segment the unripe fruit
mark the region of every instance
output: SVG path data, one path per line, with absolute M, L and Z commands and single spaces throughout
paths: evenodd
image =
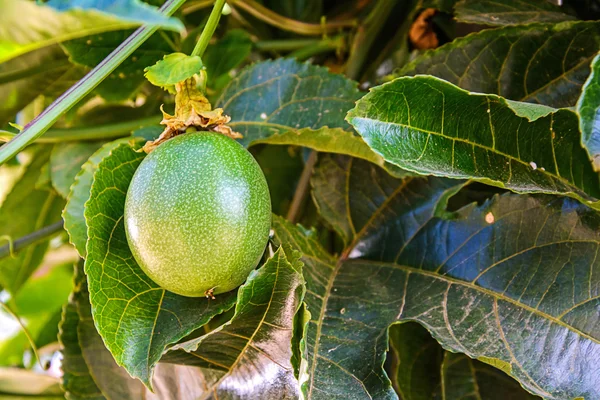
M 268 240 L 271 221 L 271 207 L 269 191 L 263 172 L 251 154 L 238 143 L 223 135 L 211 132 L 199 132 L 182 134 L 161 144 L 144 159 L 136 171 L 128 189 L 124 212 L 126 233 L 131 250 L 137 262 L 147 275 L 164 289 L 185 296 L 200 296 L 227 292 L 241 285 L 260 260 Z

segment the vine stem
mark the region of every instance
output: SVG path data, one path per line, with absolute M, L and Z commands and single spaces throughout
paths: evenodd
M 208 20 L 191 54 L 193 56 L 197 56 L 202 57 L 207 47 L 212 36 L 218 25 L 222 12 L 223 8 L 225 4 L 225 0 L 216 0 Z
M 50 129 L 41 137 L 34 142 L 39 143 L 56 143 L 72 141 L 90 141 L 106 139 L 113 139 L 123 137 L 138 129 L 150 126 L 157 126 L 162 118 L 158 116 L 142 118 L 135 120 L 95 126 Z M 11 132 L 0 130 L 0 142 L 7 142 L 18 135 Z
M 160 27 L 157 26 L 141 26 L 102 61 L 79 81 L 57 99 L 47 108 L 26 126 L 21 133 L 14 137 L 11 141 L 0 147 L 0 166 L 10 159 L 29 144 L 42 135 L 66 112 L 86 96 L 120 65 L 124 61 L 145 41 Z M 165 15 L 172 15 L 186 0 L 167 0 L 160 9 Z
M 7 245 L 0 247 L 0 260 L 9 256 L 10 256 L 28 246 L 38 243 L 47 239 L 63 229 L 63 221 L 61 220 L 22 237 L 10 242 Z

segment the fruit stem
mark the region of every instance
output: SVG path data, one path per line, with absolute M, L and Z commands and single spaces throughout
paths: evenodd
M 57 99 L 39 115 L 28 124 L 22 132 L 0 148 L 0 165 L 5 163 L 32 142 L 42 135 L 65 113 L 90 93 L 158 29 L 158 25 L 149 26 L 145 25 L 135 31 L 122 43 L 102 61 L 79 81 Z M 172 15 L 186 0 L 167 0 L 160 9 L 164 15 Z
M 202 57 L 217 26 L 221 16 L 223 8 L 225 4 L 225 0 L 216 0 L 208 20 L 200 36 L 196 45 L 191 54 L 193 56 L 197 56 Z

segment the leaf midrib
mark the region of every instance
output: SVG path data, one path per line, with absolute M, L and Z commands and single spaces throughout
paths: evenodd
M 379 124 L 388 124 L 397 126 L 402 128 L 414 130 L 426 134 L 437 136 L 452 141 L 456 141 L 468 144 L 499 155 L 519 163 L 527 167 L 531 168 L 530 164 L 520 159 L 488 146 L 470 141 L 465 139 L 452 137 L 436 132 L 412 126 L 407 124 L 387 121 L 357 116 L 353 116 L 352 119 L 367 121 Z M 549 172 L 538 167 L 536 170 L 549 177 L 565 184 L 570 187 L 575 188 L 587 196 L 593 197 L 585 193 L 585 189 L 579 187 L 575 184 L 558 175 L 552 174 Z M 401 162 L 412 162 L 417 160 L 401 159 Z M 581 193 L 574 192 L 574 194 L 581 196 Z M 491 179 L 482 175 L 481 178 Z M 468 178 L 473 176 L 471 175 L 465 175 Z M 440 175 L 444 177 L 449 175 Z M 548 192 L 552 194 L 556 192 Z

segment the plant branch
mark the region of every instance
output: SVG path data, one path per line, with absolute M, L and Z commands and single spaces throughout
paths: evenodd
M 160 115 L 152 117 L 148 117 L 135 120 L 97 126 L 66 128 L 58 128 L 50 129 L 41 137 L 34 142 L 39 143 L 57 143 L 71 141 L 88 141 L 108 139 L 115 139 L 129 135 L 131 132 L 144 127 L 158 125 L 161 119 Z M 7 142 L 19 134 L 6 131 L 0 130 L 0 142 Z
M 312 150 L 305 164 L 293 198 L 286 217 L 291 222 L 295 222 L 299 215 L 301 207 L 308 193 L 310 178 L 312 174 L 312 171 L 317 161 L 317 151 Z
M 43 241 L 47 239 L 63 229 L 63 221 L 61 220 L 15 240 L 4 246 L 0 247 L 0 259 L 2 259 L 12 255 L 17 252 L 29 246 Z
M 306 23 L 289 18 L 276 13 L 253 0 L 230 0 L 229 3 L 232 7 L 237 7 L 247 12 L 257 18 L 282 30 L 292 32 L 303 35 L 312 35 L 316 36 L 334 32 L 340 29 L 357 26 L 354 19 L 350 20 L 334 21 L 321 24 Z
M 38 116 L 26 126 L 22 132 L 0 148 L 0 166 L 10 159 L 29 144 L 42 135 L 66 112 L 86 96 L 120 65 L 124 61 L 146 40 L 157 30 L 159 26 L 142 26 L 133 33 L 101 62 L 85 76 L 56 100 Z M 183 4 L 186 0 L 167 0 L 160 10 L 166 15 L 170 15 Z
M 330 52 L 334 50 L 342 49 L 344 46 L 344 35 L 339 35 L 332 38 L 326 38 L 312 45 L 301 48 L 288 54 L 288 58 L 289 57 L 295 58 L 301 61 L 305 60 L 313 56 L 324 53 Z
M 197 56 L 202 57 L 208 45 L 210 40 L 214 33 L 219 22 L 225 2 L 225 0 L 216 0 L 208 20 L 206 24 L 196 45 L 191 54 L 193 56 Z
M 350 54 L 346 66 L 346 76 L 355 80 L 359 78 L 362 69 L 369 51 L 378 34 L 384 26 L 385 22 L 398 1 L 396 0 L 378 1 L 364 22 L 360 25 L 350 50 Z

